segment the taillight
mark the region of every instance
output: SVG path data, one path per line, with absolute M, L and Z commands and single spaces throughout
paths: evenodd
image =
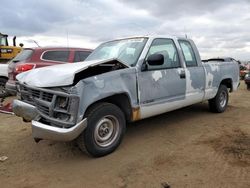
M 27 71 L 35 68 L 36 66 L 36 64 L 19 64 L 21 65 L 16 65 L 15 69 L 16 73 L 19 73 Z

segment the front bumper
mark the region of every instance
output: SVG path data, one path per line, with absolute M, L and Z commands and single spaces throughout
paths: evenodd
M 40 116 L 38 112 L 36 107 L 27 103 L 23 102 L 19 100 L 14 100 L 13 103 L 13 112 L 18 116 L 22 117 L 27 121 L 31 121 L 32 119 L 32 136 L 36 139 L 43 139 L 61 141 L 69 141 L 73 140 L 79 136 L 87 126 L 87 120 L 86 118 L 81 121 L 75 125 L 69 128 L 62 128 L 56 127 L 39 122 Z
M 32 134 L 33 138 L 38 139 L 42 139 L 60 141 L 69 141 L 73 140 L 79 136 L 87 126 L 87 120 L 86 118 L 74 126 L 70 128 L 63 128 L 53 127 L 33 120 L 32 123 Z

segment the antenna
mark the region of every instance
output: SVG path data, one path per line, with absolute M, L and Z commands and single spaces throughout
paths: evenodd
M 32 41 L 39 47 L 41 47 L 38 43 L 37 41 L 33 40 Z

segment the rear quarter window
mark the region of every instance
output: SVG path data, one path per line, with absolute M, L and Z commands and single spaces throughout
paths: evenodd
M 17 55 L 13 60 L 12 58 L 12 62 L 16 62 L 23 61 L 28 59 L 32 56 L 33 52 L 33 50 L 31 49 L 25 49 L 23 50 L 18 54 Z
M 193 67 L 197 66 L 197 63 L 195 55 L 193 49 L 191 45 L 188 41 L 180 40 L 179 39 L 179 43 L 181 47 L 182 51 L 185 61 L 187 67 Z
M 89 56 L 91 52 L 89 51 L 76 51 L 75 54 L 74 58 L 74 62 L 79 62 L 83 61 Z
M 68 51 L 45 51 L 43 54 L 41 59 L 45 60 L 54 61 L 64 62 L 68 62 L 70 52 Z

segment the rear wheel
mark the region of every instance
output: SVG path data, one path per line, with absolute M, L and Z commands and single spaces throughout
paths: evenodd
M 224 85 L 220 85 L 220 86 L 216 95 L 213 99 L 209 100 L 209 107 L 212 112 L 221 113 L 225 111 L 227 107 L 228 101 L 229 96 L 227 87 Z
M 7 97 L 8 95 L 8 93 L 6 91 L 5 85 L 7 81 L 7 79 L 5 78 L 0 78 L 0 98 Z
M 78 145 L 81 150 L 86 151 L 91 155 L 95 157 L 98 157 L 106 155 L 114 151 L 118 147 L 122 140 L 125 130 L 126 126 L 125 119 L 124 115 L 120 108 L 115 105 L 108 103 L 100 103 L 95 105 L 88 110 L 86 115 L 88 123 L 87 127 L 82 134 L 78 137 L 77 141 Z

